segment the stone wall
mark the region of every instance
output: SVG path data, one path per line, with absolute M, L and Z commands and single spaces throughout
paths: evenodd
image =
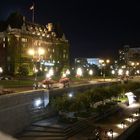
M 48 114 L 48 116 L 50 116 L 52 112 L 50 108 L 47 106 L 49 95 L 47 91 L 43 90 L 38 90 L 34 91 L 31 91 L 23 93 L 17 93 L 6 95 L 0 96 L 0 130 L 6 133 L 13 134 L 19 133 L 21 131 L 26 127 L 39 118 L 45 116 L 43 115 Z
M 50 90 L 49 92 L 46 90 L 34 90 L 26 92 L 16 93 L 5 95 L 0 96 L 0 131 L 2 131 L 9 134 L 14 135 L 20 132 L 25 128 L 35 121 L 43 118 L 44 117 L 49 117 L 55 115 L 56 112 L 51 108 L 48 104 L 51 99 L 50 97 L 59 96 L 65 93 L 73 92 L 75 93 L 78 91 L 83 91 L 93 87 L 109 85 L 114 83 L 115 82 L 111 83 L 103 83 L 93 84 L 83 85 L 72 87 L 60 89 Z

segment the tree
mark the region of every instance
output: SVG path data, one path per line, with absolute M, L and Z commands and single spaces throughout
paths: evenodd
M 7 24 L 8 25 L 9 25 L 13 28 L 21 28 L 21 27 L 23 24 L 23 16 L 18 12 L 15 12 L 11 13 L 6 22 Z
M 27 76 L 29 73 L 28 66 L 26 65 L 23 65 L 19 66 L 18 72 L 20 76 Z

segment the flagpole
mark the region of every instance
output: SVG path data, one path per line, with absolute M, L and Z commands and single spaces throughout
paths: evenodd
M 35 6 L 33 1 L 33 5 L 32 16 L 32 21 L 34 24 L 34 18 L 35 14 L 34 16 L 35 12 L 35 9 L 34 11 Z

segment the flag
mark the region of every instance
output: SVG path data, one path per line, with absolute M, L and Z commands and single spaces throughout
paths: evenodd
M 34 6 L 33 4 L 30 8 L 30 10 L 34 10 Z

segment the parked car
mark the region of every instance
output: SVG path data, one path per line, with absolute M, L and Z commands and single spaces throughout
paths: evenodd
M 42 81 L 41 81 L 39 85 L 39 87 L 48 88 L 48 89 L 52 88 L 53 84 L 55 84 L 57 82 L 51 79 L 46 79 Z
M 0 80 L 10 80 L 14 79 L 10 76 L 2 76 L 1 78 L 0 76 Z
M 61 78 L 59 81 L 59 83 L 62 83 L 64 88 L 65 87 L 67 86 L 68 88 L 69 86 L 70 79 L 66 77 L 65 78 Z

